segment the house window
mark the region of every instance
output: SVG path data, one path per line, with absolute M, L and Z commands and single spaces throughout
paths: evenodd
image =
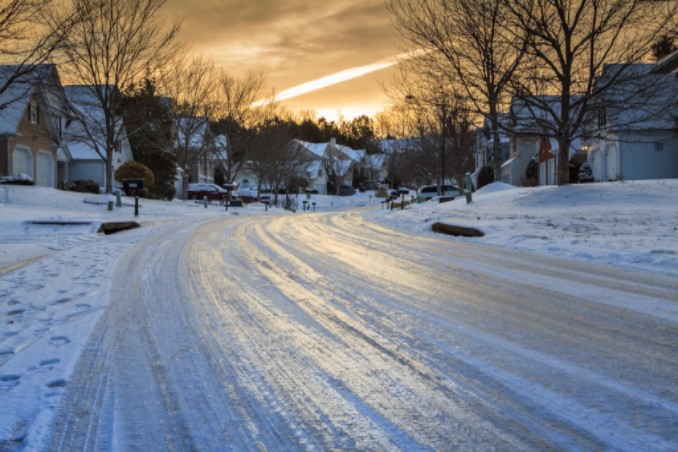
M 31 101 L 29 107 L 29 118 L 31 123 L 34 124 L 39 124 L 39 110 L 37 102 L 33 101 Z
M 317 175 L 317 177 L 322 177 L 322 171 L 323 170 L 319 169 Z
M 598 127 L 602 127 L 606 126 L 607 122 L 606 114 L 606 110 L 603 106 L 598 109 Z
M 663 152 L 664 150 L 664 143 L 662 142 L 655 142 L 654 146 L 655 152 Z

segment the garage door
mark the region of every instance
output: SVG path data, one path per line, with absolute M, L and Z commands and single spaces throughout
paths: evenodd
M 53 172 L 53 160 L 51 155 L 43 151 L 39 151 L 37 156 L 36 163 L 36 185 L 49 187 L 53 186 L 52 180 Z
M 17 149 L 13 150 L 13 156 L 12 160 L 13 164 L 12 170 L 12 174 L 16 175 L 23 174 L 33 177 L 32 165 L 32 161 L 30 151 L 21 148 Z

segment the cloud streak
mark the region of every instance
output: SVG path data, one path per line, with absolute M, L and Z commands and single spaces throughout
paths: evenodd
M 315 91 L 356 78 L 396 65 L 398 61 L 388 61 L 386 62 L 380 62 L 344 70 L 322 77 L 318 79 L 303 83 L 282 91 L 275 98 L 280 101 L 289 99 Z

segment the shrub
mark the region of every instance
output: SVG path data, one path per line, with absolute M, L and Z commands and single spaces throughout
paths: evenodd
M 592 174 L 592 169 L 588 162 L 584 162 L 586 163 L 583 163 L 579 170 L 578 179 L 579 183 L 589 183 L 594 181 L 593 172 Z
M 536 160 L 533 157 L 528 163 L 525 173 L 525 185 L 528 186 L 533 187 L 538 185 L 538 168 Z
M 488 164 L 483 166 L 480 170 L 477 177 L 477 188 L 478 190 L 483 187 L 494 182 L 494 170 L 492 166 Z
M 85 193 L 100 194 L 100 189 L 99 184 L 93 180 L 78 180 L 74 181 L 69 181 L 65 182 L 63 188 L 68 191 L 72 191 L 76 192 Z
M 4 176 L 0 177 L 0 184 L 13 185 L 34 185 L 34 180 L 29 176 L 25 174 L 15 174 L 17 175 Z
M 121 165 L 115 173 L 115 180 L 121 184 L 126 179 L 143 179 L 144 183 L 144 190 L 138 190 L 135 194 L 142 197 L 147 197 L 150 189 L 155 183 L 155 177 L 152 171 L 147 166 L 135 161 L 128 161 Z M 131 193 L 125 193 L 129 195 Z

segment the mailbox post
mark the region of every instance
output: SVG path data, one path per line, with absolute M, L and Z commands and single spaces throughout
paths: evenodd
M 409 194 L 409 189 L 403 188 L 401 188 L 400 187 L 399 192 L 401 195 L 401 210 L 403 210 L 405 205 L 405 195 Z
M 238 185 L 234 182 L 230 182 L 232 183 L 226 183 L 222 185 L 222 189 L 223 188 L 227 190 L 227 195 L 225 205 L 225 210 L 228 211 L 229 204 L 231 200 L 231 192 L 237 189 Z
M 135 195 L 135 209 L 134 216 L 137 217 L 139 213 L 139 207 L 138 203 L 139 197 L 139 193 L 144 187 L 144 179 L 123 179 L 123 188 L 126 194 Z

